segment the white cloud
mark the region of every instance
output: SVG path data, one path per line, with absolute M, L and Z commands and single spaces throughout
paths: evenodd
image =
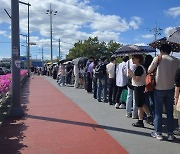
M 46 12 L 49 8 L 51 2 L 52 10 L 57 12 L 57 16 L 52 15 L 53 37 L 53 45 L 58 49 L 58 40 L 61 39 L 61 50 L 67 53 L 69 49 L 73 46 L 73 44 L 79 40 L 84 40 L 89 37 L 93 37 L 98 36 L 99 40 L 107 42 L 113 40 L 118 42 L 120 34 L 127 31 L 132 28 L 137 30 L 142 22 L 142 18 L 135 16 L 129 18 L 131 19 L 126 19 L 122 17 L 115 15 L 105 15 L 98 12 L 94 6 L 89 6 L 89 0 L 44 0 L 42 3 L 37 0 L 24 0 L 24 2 L 31 4 L 30 9 L 30 37 L 31 35 L 30 41 L 39 42 L 37 46 L 43 46 L 47 47 L 50 46 L 50 19 Z M 22 4 L 20 6 L 20 33 L 27 34 L 27 6 Z M 0 15 L 0 23 L 10 23 L 10 20 L 5 13 Z M 10 1 L 4 0 L 0 0 L 1 6 L 5 7 L 10 9 Z
M 140 17 L 134 16 L 135 17 L 131 17 L 131 22 L 130 20 L 129 26 L 130 26 L 134 29 L 138 29 L 140 24 L 142 23 L 142 19 Z
M 147 44 L 140 42 L 142 43 L 135 43 L 135 45 L 140 46 L 147 46 Z
M 175 18 L 179 16 L 180 16 L 180 7 L 175 7 L 168 9 L 166 12 L 167 14 L 174 17 Z
M 0 29 L 0 35 L 6 36 L 7 37 L 6 31 L 1 31 Z
M 149 39 L 154 37 L 154 35 L 150 34 L 145 34 L 147 35 L 142 35 L 142 39 L 143 38 Z

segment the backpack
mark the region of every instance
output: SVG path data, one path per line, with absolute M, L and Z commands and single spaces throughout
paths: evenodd
M 98 64 L 95 68 L 95 76 L 96 78 L 100 78 L 103 77 L 103 69 L 104 65 L 102 64 Z

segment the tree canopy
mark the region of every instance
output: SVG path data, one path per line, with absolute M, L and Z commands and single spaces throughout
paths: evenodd
M 81 41 L 79 41 L 73 45 L 75 46 L 69 50 L 69 53 L 68 53 L 66 58 L 70 58 L 73 59 L 79 57 L 87 57 L 92 56 L 96 58 L 100 58 L 101 56 L 105 56 L 110 57 L 118 48 L 122 46 L 123 45 L 118 43 L 111 41 L 107 43 L 103 41 L 104 42 L 100 42 L 98 39 L 98 37 L 94 37 L 94 38 L 89 37 L 87 40 Z

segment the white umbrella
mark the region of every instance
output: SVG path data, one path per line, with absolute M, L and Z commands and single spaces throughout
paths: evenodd
M 169 31 L 169 36 L 167 37 L 167 41 L 174 43 L 180 44 L 180 27 L 176 27 L 174 28 Z

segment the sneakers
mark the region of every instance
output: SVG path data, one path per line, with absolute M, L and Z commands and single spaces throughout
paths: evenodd
M 137 122 L 132 124 L 132 126 L 137 127 L 145 128 L 144 127 L 144 125 L 143 120 L 138 120 Z
M 158 139 L 159 140 L 163 140 L 162 134 L 157 134 L 156 132 L 152 132 L 151 135 L 152 137 Z
M 176 131 L 175 129 L 173 133 L 178 136 L 180 136 L 180 128 L 177 128 Z
M 109 102 L 109 105 L 113 105 L 113 103 L 111 102 Z
M 119 109 L 119 103 L 116 103 L 115 106 L 116 109 Z
M 150 116 L 146 118 L 146 122 L 151 125 L 153 125 L 153 120 L 152 116 Z
M 126 116 L 127 118 L 131 118 L 132 117 L 132 113 L 128 112 L 127 111 Z
M 104 103 L 108 103 L 108 100 L 103 100 Z
M 126 108 L 125 104 L 122 104 L 118 107 L 121 109 L 125 109 Z
M 173 141 L 175 138 L 176 137 L 172 134 L 169 134 L 167 138 L 168 141 Z

